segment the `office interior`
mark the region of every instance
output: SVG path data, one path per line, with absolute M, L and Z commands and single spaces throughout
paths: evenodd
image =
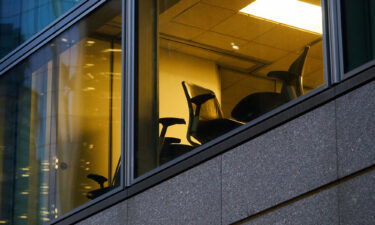
M 2 149 L 0 156 L 0 201 L 1 212 L 0 220 L 12 224 L 41 224 L 46 223 L 106 193 L 119 186 L 120 175 L 122 88 L 122 63 L 121 34 L 122 28 L 121 1 L 112 1 L 67 30 L 26 59 L 6 74 L 0 77 L 0 119 L 3 125 L 0 129 L 0 142 Z
M 181 82 L 198 86 L 213 92 L 219 104 L 223 118 L 243 124 L 251 121 L 240 121 L 232 116 L 234 108 L 246 97 L 258 93 L 271 92 L 278 93 L 282 92 L 283 81 L 267 76 L 272 71 L 288 71 L 291 66 L 308 47 L 306 56 L 301 73 L 302 86 L 304 94 L 324 84 L 324 73 L 322 43 L 322 26 L 321 1 L 317 0 L 221 0 L 165 0 L 158 2 L 158 14 L 157 25 L 158 29 L 157 52 L 157 93 L 157 114 L 158 118 L 179 118 L 184 120 L 186 124 L 180 123 L 169 126 L 164 136 L 180 139 L 180 145 L 193 146 L 186 151 L 206 143 L 193 138 L 189 141 L 189 125 L 192 119 L 189 115 L 188 101 Z M 298 14 L 300 8 L 302 13 L 310 8 L 316 12 L 311 18 L 315 21 L 303 21 L 298 24 L 288 23 L 289 21 L 278 21 L 278 17 L 282 18 L 286 14 Z M 160 163 L 160 155 L 156 156 L 159 165 L 166 161 L 173 159 L 177 154 Z M 159 139 L 162 131 L 162 124 L 159 122 Z M 253 6 L 253 11 L 245 11 Z M 304 22 L 312 26 L 304 27 Z M 257 10 L 265 12 L 257 14 Z M 268 4 L 268 8 L 263 7 Z M 258 104 L 263 104 L 261 100 Z
M 283 93 L 283 80 L 267 76 L 274 71 L 289 71 L 291 66 L 304 55 L 301 69 L 303 94 L 324 84 L 324 71 L 322 45 L 322 17 L 312 17 L 315 21 L 307 21 L 319 27 L 308 28 L 267 17 L 267 12 L 261 15 L 245 10 L 250 6 L 274 3 L 279 7 L 268 16 L 279 12 L 296 13 L 299 6 L 321 10 L 320 0 L 165 0 L 151 1 L 139 3 L 141 13 L 150 9 L 156 10 L 157 14 L 140 13 L 138 37 L 139 45 L 136 98 L 136 117 L 135 176 L 141 175 L 178 157 L 250 121 L 233 116 L 233 112 L 242 100 L 257 93 Z M 2 99 L 5 111 L 1 112 L 0 120 L 5 121 L 9 114 L 16 115 L 15 119 L 4 122 L 9 127 L 0 130 L 1 140 L 6 147 L 13 148 L 17 155 L 0 155 L 0 162 L 10 158 L 13 166 L 11 170 L 0 169 L 1 179 L 8 181 L 1 185 L 1 195 L 13 192 L 12 196 L 2 198 L 2 207 L 13 211 L 16 205 L 9 205 L 8 197 L 17 200 L 17 211 L 9 213 L 19 221 L 23 220 L 46 222 L 112 190 L 119 183 L 113 183 L 120 175 L 119 165 L 121 148 L 121 77 L 121 38 L 122 21 L 120 1 L 111 1 L 103 7 L 72 27 L 2 78 Z M 190 113 L 198 108 L 192 104 L 194 96 L 188 96 L 190 87 L 197 88 L 208 97 L 209 104 L 201 109 L 215 111 L 216 118 L 208 118 L 209 122 L 217 119 L 225 123 L 219 123 L 200 131 L 201 135 L 217 128 L 230 127 L 224 131 L 201 139 L 191 131 L 194 123 L 202 122 L 201 117 L 195 122 Z M 163 131 L 162 118 L 173 118 L 168 129 Z M 16 139 L 9 138 L 9 128 L 13 133 L 23 130 Z M 19 91 L 18 95 L 12 96 L 9 87 L 14 87 Z M 289 3 L 298 8 L 291 12 Z M 38 199 L 36 208 L 31 199 Z

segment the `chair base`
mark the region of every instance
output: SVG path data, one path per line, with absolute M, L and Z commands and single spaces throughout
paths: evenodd
M 194 147 L 189 145 L 177 144 L 169 144 L 169 145 L 162 149 L 160 154 L 160 158 L 159 160 L 160 164 L 163 164 L 176 158 L 192 150 Z
M 248 122 L 274 109 L 284 104 L 289 101 L 285 97 L 278 93 L 270 92 L 262 92 L 258 93 L 252 94 L 242 99 L 233 109 L 231 114 L 233 118 L 239 121 L 244 122 Z
M 213 119 L 215 120 L 199 121 L 197 132 L 194 136 L 197 140 L 199 140 L 202 144 L 212 140 L 232 130 L 241 126 L 243 124 L 233 120 L 227 119 Z

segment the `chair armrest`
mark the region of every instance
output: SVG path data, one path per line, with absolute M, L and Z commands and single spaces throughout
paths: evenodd
M 159 118 L 158 122 L 164 126 L 166 126 L 166 127 L 178 124 L 186 124 L 185 120 L 181 118 L 166 117 L 164 118 Z
M 88 174 L 87 177 L 88 178 L 93 180 L 99 184 L 101 188 L 104 188 L 104 181 L 105 183 L 108 179 L 103 176 L 96 174 Z
M 92 200 L 93 199 L 94 199 L 112 190 L 114 188 L 112 187 L 104 187 L 106 188 L 102 188 L 91 191 L 87 193 L 86 197 Z
M 181 143 L 181 139 L 177 138 L 170 137 L 166 137 L 164 140 L 164 144 L 174 144 Z
M 191 102 L 198 106 L 199 105 L 201 105 L 207 101 L 211 99 L 215 98 L 215 95 L 211 93 L 207 93 L 209 94 L 204 94 L 198 95 L 192 98 L 191 97 Z
M 287 71 L 272 71 L 268 73 L 267 76 L 272 78 L 276 78 L 282 81 L 284 81 L 288 83 L 289 82 L 296 79 L 297 78 L 297 74 L 292 73 Z

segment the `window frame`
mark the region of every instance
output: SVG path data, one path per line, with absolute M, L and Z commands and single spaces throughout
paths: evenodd
M 225 141 L 231 137 L 241 133 L 251 128 L 260 124 L 264 121 L 286 110 L 291 108 L 300 103 L 318 94 L 332 85 L 333 83 L 338 82 L 337 76 L 332 76 L 332 74 L 337 74 L 339 65 L 337 62 L 336 55 L 330 53 L 333 51 L 337 51 L 336 39 L 329 39 L 330 35 L 336 37 L 337 29 L 335 17 L 329 17 L 336 11 L 336 4 L 328 0 L 321 0 L 323 28 L 324 31 L 322 36 L 323 44 L 324 79 L 325 83 L 321 86 L 273 110 L 219 137 L 202 145 L 195 148 L 189 152 L 151 170 L 137 177 L 134 177 L 134 173 L 130 174 L 130 185 L 134 185 L 141 182 L 145 179 L 161 172 L 166 169 L 211 147 Z M 135 152 L 134 145 L 136 132 L 134 131 L 132 140 L 133 144 L 132 154 L 130 159 L 133 159 L 131 163 L 134 163 L 134 158 Z M 135 98 L 139 98 L 135 93 L 137 87 L 133 86 L 134 91 L 133 91 Z M 138 61 L 134 64 L 138 66 Z M 138 76 L 134 72 L 133 76 Z M 132 114 L 135 114 L 134 109 Z M 137 26 L 136 22 L 135 26 Z M 137 61 L 137 57 L 135 57 Z
M 14 66 L 37 50 L 41 47 L 47 42 L 55 37 L 67 28 L 69 23 L 74 23 L 79 20 L 86 15 L 85 12 L 89 12 L 93 10 L 94 6 L 106 0 L 95 0 L 91 1 L 87 0 L 83 0 L 63 14 L 57 19 L 41 30 L 35 34 L 16 48 L 0 59 L 0 76 Z
M 73 26 L 110 0 L 95 0 L 91 1 L 87 0 L 83 0 L 58 19 L 40 31 L 31 38 L 9 53 L 0 60 L 0 76 L 4 75 L 9 71 L 14 68 L 24 60 L 43 47 L 52 40 Z M 81 213 L 82 211 L 91 207 L 97 208 L 99 202 L 110 199 L 112 196 L 117 195 L 119 196 L 124 194 L 125 186 L 125 166 L 123 166 L 121 172 L 121 180 L 120 185 L 109 192 L 104 194 L 101 196 L 75 208 L 59 217 L 50 221 L 48 224 L 55 224 L 64 221 L 74 219 L 78 216 L 81 217 L 87 215 L 87 213 Z M 124 100 L 124 87 L 125 81 L 124 77 L 125 45 L 125 24 L 122 23 L 122 71 L 122 97 Z M 121 123 L 121 138 L 125 141 L 124 124 L 124 101 L 122 102 Z M 124 141 L 121 141 L 121 161 L 122 165 L 125 165 L 125 158 Z M 125 22 L 125 5 L 126 0 L 120 0 L 122 4 L 122 21 Z
M 342 81 L 344 76 L 342 68 L 343 64 L 342 45 L 342 37 L 340 28 L 341 22 L 339 1 L 322 0 L 323 20 L 323 42 L 325 81 L 324 85 L 240 127 L 196 149 L 146 173 L 137 178 L 133 178 L 135 129 L 135 110 L 136 94 L 135 79 L 137 75 L 137 23 L 136 0 L 122 0 L 122 6 L 122 100 L 122 147 L 121 151 L 122 172 L 120 187 L 100 197 L 74 209 L 48 224 L 68 224 L 75 223 L 106 209 L 186 170 L 256 137 L 284 123 L 333 99 L 340 94 L 350 89 L 346 83 L 336 85 L 337 89 L 332 85 Z M 44 29 L 0 60 L 0 77 L 20 62 L 93 11 L 110 0 L 83 0 L 57 20 Z M 367 69 L 370 65 L 363 66 L 354 72 L 346 73 L 353 77 L 359 71 Z M 355 86 L 359 81 L 353 81 L 350 86 Z M 374 60 L 371 65 L 375 64 Z

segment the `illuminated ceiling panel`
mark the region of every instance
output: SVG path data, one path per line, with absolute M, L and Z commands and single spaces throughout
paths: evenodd
M 244 13 L 269 20 L 301 29 L 316 33 L 322 34 L 322 16 L 321 7 L 319 6 L 296 0 L 256 0 L 244 8 L 239 11 Z

